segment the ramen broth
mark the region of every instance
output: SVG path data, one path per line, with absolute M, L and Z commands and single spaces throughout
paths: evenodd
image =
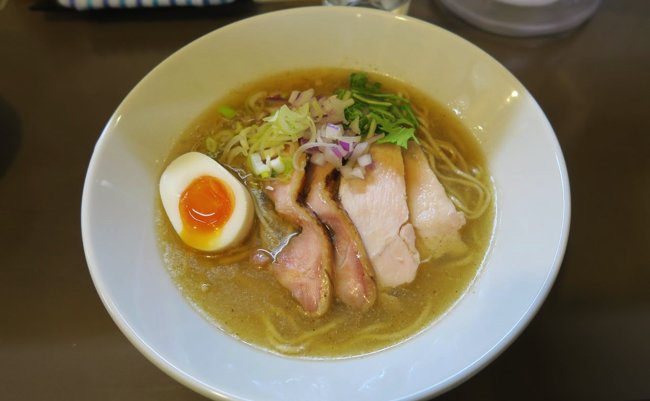
M 485 256 L 492 235 L 494 216 L 493 202 L 479 218 L 469 219 L 460 232 L 468 250 L 460 255 L 446 256 L 421 263 L 414 282 L 399 287 L 379 290 L 375 304 L 367 311 L 356 311 L 334 299 L 328 312 L 320 317 L 308 317 L 288 291 L 279 284 L 269 269 L 253 266 L 247 257 L 242 261 L 230 262 L 220 255 L 211 255 L 195 251 L 183 244 L 167 219 L 158 200 L 157 209 L 157 231 L 165 265 L 184 295 L 208 319 L 221 329 L 252 345 L 275 352 L 304 357 L 349 357 L 383 349 L 412 337 L 448 310 L 462 295 L 476 276 Z M 293 90 L 315 89 L 316 94 L 331 94 L 338 88 L 346 87 L 351 71 L 334 69 L 320 69 L 293 72 L 267 78 L 237 90 L 217 102 L 198 118 L 180 138 L 169 155 L 168 161 L 191 150 L 207 153 L 204 139 L 222 129 L 224 119 L 216 109 L 225 103 L 237 110 L 250 95 L 261 91 L 289 93 Z M 487 173 L 485 161 L 474 138 L 453 113 L 409 86 L 381 76 L 371 75 L 371 79 L 381 82 L 382 88 L 405 95 L 418 110 L 426 110 L 428 125 L 434 137 L 450 142 L 460 151 L 470 166 L 478 166 Z M 479 178 L 487 187 L 492 188 L 489 174 L 485 173 Z M 259 244 L 255 227 L 247 241 Z

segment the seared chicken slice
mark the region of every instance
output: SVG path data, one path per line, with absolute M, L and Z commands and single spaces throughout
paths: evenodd
M 392 144 L 373 144 L 370 149 L 373 165 L 368 168 L 364 179 L 342 178 L 340 183 L 339 194 L 342 205 L 357 229 L 373 266 L 377 282 L 380 287 L 394 287 L 411 282 L 415 278 L 420 259 L 415 244 L 415 233 L 413 227 L 409 221 L 404 174 L 404 167 L 400 148 Z
M 372 306 L 376 298 L 376 287 L 373 277 L 373 270 L 362 241 L 353 223 L 332 194 L 332 185 L 337 183 L 331 179 L 335 167 L 328 163 L 321 166 L 310 164 L 308 168 L 308 192 L 306 200 L 307 204 L 330 230 L 334 247 L 334 273 L 333 277 L 335 293 L 340 301 L 357 310 L 365 310 Z
M 333 257 L 332 245 L 325 228 L 312 212 L 297 201 L 303 184 L 305 173 L 304 169 L 305 159 L 303 158 L 299 168 L 293 171 L 289 181 L 276 180 L 267 187 L 265 191 L 268 197 L 273 201 L 276 211 L 284 218 L 301 229 L 300 233 L 290 238 L 287 244 L 276 256 L 271 265 L 271 269 L 278 281 L 291 292 L 292 296 L 298 301 L 307 314 L 314 316 L 320 316 L 327 311 L 331 303 L 331 280 Z
M 443 186 L 433 172 L 420 146 L 412 142 L 404 154 L 404 161 L 407 197 L 410 214 L 410 220 L 415 229 L 418 249 L 424 258 L 441 256 L 449 252 L 453 253 L 465 249 L 465 245 L 461 240 L 459 230 L 466 224 L 464 213 L 457 211 L 454 205 L 447 195 Z

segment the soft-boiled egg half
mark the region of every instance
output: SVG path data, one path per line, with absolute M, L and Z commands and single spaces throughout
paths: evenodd
M 164 209 L 174 229 L 186 244 L 201 251 L 214 252 L 236 245 L 244 239 L 250 230 L 253 221 L 254 209 L 250 195 L 242 183 L 235 178 L 232 174 L 217 162 L 204 154 L 196 152 L 190 152 L 180 156 L 169 164 L 161 176 L 159 186 L 159 190 Z

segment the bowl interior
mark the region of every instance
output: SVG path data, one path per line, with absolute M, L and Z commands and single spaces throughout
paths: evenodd
M 106 126 L 96 146 L 87 174 L 82 203 L 82 234 L 90 272 L 104 304 L 122 331 L 145 356 L 175 379 L 212 398 L 281 400 L 382 399 L 412 399 L 439 393 L 468 378 L 502 351 L 522 330 L 543 301 L 558 270 L 566 242 L 569 219 L 569 189 L 563 158 L 550 124 L 530 94 L 507 70 L 475 46 L 441 29 L 418 20 L 356 8 L 312 7 L 272 13 L 244 20 L 208 34 L 178 51 L 148 74 L 124 100 Z M 485 151 L 496 188 L 497 210 L 495 234 L 485 266 L 469 290 L 447 315 L 412 340 L 386 350 L 362 357 L 334 360 L 304 360 L 282 357 L 250 347 L 216 329 L 188 304 L 163 267 L 157 246 L 153 210 L 161 164 L 175 139 L 202 111 L 233 88 L 263 76 L 292 69 L 331 66 L 372 71 L 407 82 L 455 111 L 476 137 Z

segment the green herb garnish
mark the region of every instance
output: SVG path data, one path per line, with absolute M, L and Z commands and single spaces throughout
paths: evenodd
M 363 73 L 353 73 L 350 77 L 350 90 L 341 89 L 336 93 L 340 99 L 353 98 L 355 103 L 345 109 L 346 120 L 351 123 L 356 120 L 360 131 L 363 136 L 378 134 L 385 134 L 377 143 L 392 143 L 407 149 L 409 139 L 418 142 L 415 134 L 418 123 L 417 119 L 408 100 L 396 94 L 382 92 L 380 82 L 369 82 L 367 74 Z

